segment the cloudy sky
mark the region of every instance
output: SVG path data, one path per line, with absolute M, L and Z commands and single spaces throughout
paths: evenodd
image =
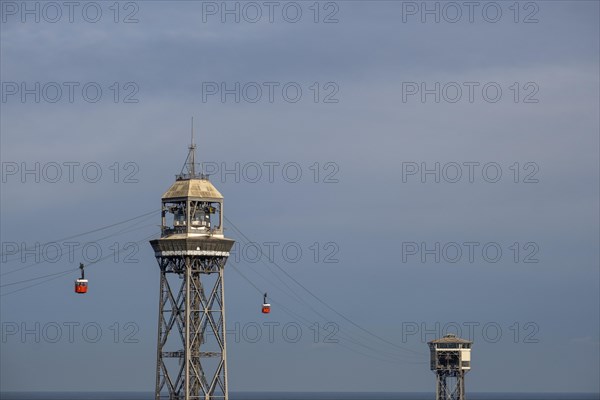
M 473 340 L 473 368 L 466 379 L 471 391 L 599 391 L 599 31 L 598 1 L 474 2 L 329 1 L 267 2 L 140 1 L 63 3 L 1 1 L 1 212 L 2 272 L 0 377 L 2 390 L 154 390 L 159 270 L 147 240 L 158 232 L 160 198 L 184 163 L 193 115 L 199 159 L 225 198 L 226 234 L 238 241 L 225 273 L 230 384 L 231 391 L 434 391 L 434 378 L 428 367 L 427 341 L 451 331 Z M 76 297 L 71 286 L 78 272 L 59 273 L 102 258 L 88 268 L 90 294 Z M 260 312 L 263 290 L 273 298 L 273 312 L 266 318 Z M 319 301 L 295 283 L 289 275 L 318 297 Z M 94 230 L 134 218 L 111 228 Z

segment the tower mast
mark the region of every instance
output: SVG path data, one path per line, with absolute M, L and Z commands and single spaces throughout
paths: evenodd
M 160 281 L 156 380 L 155 399 L 199 400 L 228 399 L 228 382 L 227 378 L 225 312 L 223 277 L 224 267 L 234 242 L 223 235 L 223 197 L 203 173 L 197 176 L 195 172 L 195 149 L 192 120 L 192 138 L 186 163 L 173 184 L 161 198 L 161 238 L 150 241 L 160 268 Z
M 436 376 L 436 400 L 465 400 L 465 375 L 471 368 L 471 341 L 459 338 L 452 334 L 448 334 L 442 338 L 433 340 L 427 343 L 430 349 L 430 367 Z

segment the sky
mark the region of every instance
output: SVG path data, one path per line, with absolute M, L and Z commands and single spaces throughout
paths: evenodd
M 221 2 L 183 1 L 2 2 L 0 23 L 1 289 L 0 383 L 3 391 L 66 390 L 153 391 L 155 378 L 159 270 L 148 240 L 159 235 L 159 202 L 185 161 L 193 116 L 197 158 L 225 198 L 225 234 L 237 243 L 225 269 L 229 391 L 349 391 L 434 392 L 434 374 L 429 370 L 427 341 L 450 332 L 473 341 L 472 369 L 466 377 L 469 392 L 599 392 L 600 356 L 599 193 L 600 10 L 598 1 L 468 2 L 347 1 Z M 89 293 L 80 297 L 72 292 L 79 262 L 88 264 Z M 269 316 L 261 315 L 262 292 L 268 292 L 274 308 Z

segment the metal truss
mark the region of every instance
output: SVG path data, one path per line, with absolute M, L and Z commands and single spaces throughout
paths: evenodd
M 192 256 L 179 256 L 157 257 L 160 268 L 160 289 L 157 358 L 156 384 L 155 399 L 197 400 L 228 399 L 226 361 L 225 321 L 224 302 L 223 269 L 228 257 L 218 256 Z
M 463 371 L 454 369 L 442 369 L 436 371 L 436 400 L 465 400 L 465 392 L 464 379 L 465 375 Z

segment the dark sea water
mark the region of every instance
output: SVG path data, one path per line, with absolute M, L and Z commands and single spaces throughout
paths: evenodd
M 229 396 L 230 400 L 433 400 L 435 397 L 434 393 L 377 393 L 309 392 L 300 393 L 296 392 L 231 392 Z M 147 392 L 54 392 L 47 393 L 38 392 L 1 392 L 0 400 L 153 400 L 153 393 Z M 600 394 L 596 393 L 467 393 L 468 400 L 600 400 Z

